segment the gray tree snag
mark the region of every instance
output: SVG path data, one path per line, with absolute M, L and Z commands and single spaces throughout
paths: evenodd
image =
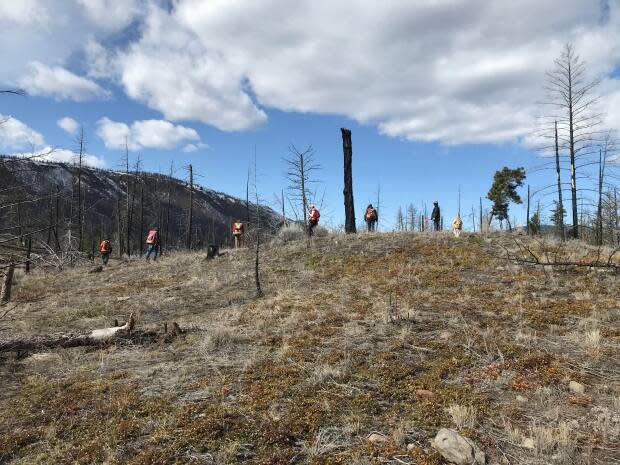
M 345 233 L 350 234 L 356 233 L 356 228 L 352 176 L 352 149 L 351 132 L 349 129 L 341 128 L 343 144 L 344 164 L 344 188 L 345 224 Z
M 556 120 L 554 124 L 555 157 L 556 174 L 558 195 L 558 208 L 560 212 L 564 212 L 563 201 L 561 179 L 561 173 L 559 153 L 559 144 L 557 122 Z M 564 214 L 560 213 L 557 226 L 560 239 L 565 242 L 566 238 L 564 224 L 563 219 L 563 215 Z
M 563 146 L 567 148 L 569 157 L 572 212 L 572 235 L 575 239 L 579 238 L 579 222 L 577 188 L 577 160 L 588 155 L 593 143 L 599 135 L 597 128 L 601 123 L 601 117 L 594 107 L 599 98 L 593 95 L 593 91 L 598 84 L 597 80 L 592 81 L 587 78 L 585 64 L 576 53 L 572 44 L 567 44 L 559 57 L 555 61 L 555 66 L 553 71 L 547 73 L 547 84 L 545 88 L 549 95 L 549 101 L 544 103 L 552 110 L 547 117 L 550 121 L 556 121 L 559 128 L 559 138 Z
M 307 216 L 309 205 L 309 199 L 312 195 L 310 188 L 311 184 L 318 182 L 313 177 L 313 173 L 320 169 L 320 165 L 314 162 L 314 150 L 310 144 L 303 152 L 299 151 L 292 143 L 289 147 L 289 157 L 284 160 L 287 165 L 287 169 L 286 176 L 289 183 L 288 189 L 291 193 L 291 203 L 294 209 L 293 211 L 297 217 L 297 208 L 302 208 L 304 224 L 307 224 Z
M 82 179 L 82 165 L 84 153 L 85 146 L 85 140 L 83 127 L 80 128 L 80 133 L 78 137 L 78 190 L 77 194 L 78 214 L 78 251 L 82 251 L 83 245 L 83 216 L 82 193 L 81 181 Z
M 260 298 L 264 296 L 260 280 L 260 251 L 261 229 L 260 201 L 257 180 L 257 161 L 256 154 L 255 152 L 254 161 L 253 186 L 255 197 L 255 213 L 256 217 L 255 219 L 256 231 L 255 252 L 254 273 L 256 293 L 256 298 Z
M 129 168 L 129 159 L 128 142 L 126 136 L 125 141 L 125 156 L 124 163 L 125 161 L 126 184 L 125 201 L 126 199 L 126 215 L 125 219 L 126 235 L 126 251 L 128 256 L 132 255 L 131 254 L 131 228 L 132 224 L 131 211 L 131 206 L 132 200 L 130 194 L 130 178 L 131 176 Z

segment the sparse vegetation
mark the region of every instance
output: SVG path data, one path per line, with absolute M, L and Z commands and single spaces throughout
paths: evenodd
M 428 444 L 440 428 L 454 427 L 480 445 L 492 463 L 555 463 L 611 463 L 619 435 L 617 362 L 620 319 L 617 276 L 584 268 L 553 270 L 511 264 L 500 257 L 499 244 L 511 247 L 508 237 L 454 241 L 442 235 L 387 233 L 379 235 L 331 235 L 317 238 L 312 249 L 305 248 L 305 239 L 265 243 L 261 267 L 265 298 L 254 300 L 253 250 L 237 249 L 209 262 L 196 252 L 182 252 L 146 266 L 138 260 L 115 261 L 95 278 L 79 268 L 58 272 L 35 271 L 18 279 L 14 289 L 15 309 L 0 321 L 1 339 L 91 329 L 136 314 L 138 328 L 157 327 L 174 320 L 191 331 L 167 344 L 45 350 L 32 354 L 0 353 L 0 373 L 5 383 L 0 399 L 0 463 L 12 464 L 186 464 L 213 463 L 284 464 L 393 463 L 442 464 L 440 457 Z M 569 252 L 588 260 L 597 250 L 574 246 Z M 570 380 L 586 386 L 583 394 L 569 390 Z

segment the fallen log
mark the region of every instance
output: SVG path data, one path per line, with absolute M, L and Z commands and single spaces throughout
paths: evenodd
M 176 337 L 184 333 L 175 322 L 175 332 L 166 334 L 153 330 L 144 331 L 140 330 L 134 330 L 135 322 L 132 314 L 126 324 L 119 326 L 94 330 L 89 333 L 69 333 L 57 335 L 41 336 L 29 338 L 21 338 L 10 340 L 0 340 L 0 352 L 34 352 L 56 348 L 66 348 L 96 346 L 103 346 L 126 343 L 139 344 L 148 344 L 158 342 L 170 342 Z

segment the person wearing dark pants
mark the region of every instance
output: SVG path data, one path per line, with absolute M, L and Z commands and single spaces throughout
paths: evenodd
M 376 226 L 378 219 L 378 215 L 376 209 L 371 205 L 373 204 L 369 204 L 366 210 L 365 216 L 365 220 L 367 224 L 367 231 L 369 232 L 373 232 L 376 230 Z
M 320 213 L 318 209 L 313 205 L 312 205 L 309 210 L 308 234 L 308 235 L 313 237 L 314 230 L 313 232 L 314 228 L 318 225 L 318 223 L 320 217 Z
M 99 250 L 101 255 L 103 265 L 107 265 L 109 260 L 109 258 L 112 252 L 112 246 L 110 241 L 108 240 L 100 240 L 99 246 Z
M 439 231 L 440 229 L 441 215 L 440 208 L 437 201 L 434 201 L 433 205 L 434 205 L 431 216 L 431 220 L 433 221 L 434 229 L 434 231 Z
M 151 260 L 150 259 L 151 255 L 153 255 L 153 260 L 156 261 L 157 259 L 159 247 L 159 241 L 158 228 L 152 228 L 149 232 L 146 239 L 147 251 L 145 256 L 147 261 Z

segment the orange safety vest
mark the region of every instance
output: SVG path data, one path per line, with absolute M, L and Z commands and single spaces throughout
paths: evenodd
M 232 231 L 234 235 L 241 235 L 244 231 L 244 224 L 242 223 L 234 223 L 233 226 Z
M 371 221 L 376 219 L 376 211 L 374 208 L 370 208 L 366 210 L 366 216 L 365 214 L 366 220 L 367 221 Z
M 110 241 L 106 240 L 101 240 L 99 245 L 99 249 L 100 253 L 109 253 L 113 250 L 112 249 Z
M 149 244 L 156 244 L 157 240 L 158 232 L 155 230 L 150 230 L 146 239 L 146 243 Z
M 318 221 L 318 220 L 320 217 L 320 212 L 316 208 L 310 210 L 310 215 L 309 220 L 312 221 Z

